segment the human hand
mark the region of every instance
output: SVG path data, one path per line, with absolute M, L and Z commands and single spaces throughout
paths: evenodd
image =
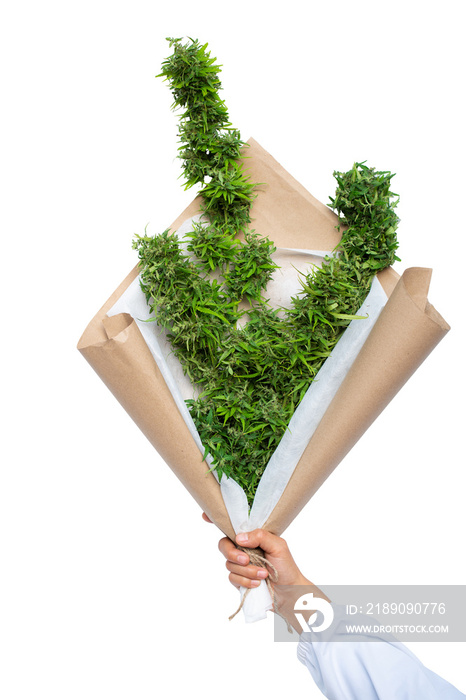
M 226 567 L 230 573 L 229 580 L 236 587 L 253 588 L 259 586 L 260 581 L 270 577 L 271 569 L 251 564 L 249 555 L 237 547 L 253 548 L 259 547 L 264 551 L 264 555 L 267 560 L 274 568 L 278 575 L 277 583 L 281 585 L 312 585 L 310 581 L 304 577 L 296 564 L 284 539 L 262 529 L 257 529 L 249 533 L 241 533 L 236 536 L 236 544 L 226 536 L 219 541 L 219 549 L 226 559 Z M 203 517 L 206 522 L 212 522 L 204 512 Z
M 330 602 L 326 595 L 301 573 L 292 556 L 285 540 L 263 529 L 257 529 L 248 533 L 241 533 L 236 536 L 236 544 L 226 536 L 219 541 L 219 549 L 226 558 L 226 568 L 230 571 L 229 580 L 237 588 L 243 587 L 251 589 L 260 585 L 261 580 L 268 579 L 273 591 L 273 611 L 279 615 L 287 621 L 289 630 L 292 626 L 299 635 L 303 630 L 294 613 L 294 605 L 296 597 L 294 586 L 305 586 L 308 592 L 312 592 L 316 597 L 323 598 Z M 264 552 L 264 556 L 273 568 L 273 572 L 278 575 L 272 579 L 269 568 L 251 564 L 249 554 L 238 547 L 251 549 L 260 548 Z M 204 512 L 201 517 L 207 522 L 212 522 Z M 308 618 L 315 611 L 309 610 Z

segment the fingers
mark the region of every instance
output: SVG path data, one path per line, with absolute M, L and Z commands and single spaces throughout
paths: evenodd
M 202 518 L 208 523 L 212 523 L 212 519 L 211 521 L 210 519 L 204 511 L 202 514 Z
M 249 555 L 238 547 L 249 549 L 261 548 L 274 573 L 283 585 L 312 585 L 309 580 L 305 578 L 297 566 L 284 539 L 265 530 L 257 529 L 247 533 L 239 533 L 236 537 L 237 545 L 227 537 L 222 538 L 219 543 L 219 549 L 227 560 L 226 566 L 230 573 L 229 579 L 234 586 L 244 586 L 249 588 L 259 585 L 260 580 L 269 577 L 269 571 L 264 567 L 256 566 L 250 563 Z
M 226 558 L 226 569 L 230 572 L 229 579 L 231 583 L 237 587 L 241 587 L 251 588 L 259 586 L 261 581 L 269 576 L 269 572 L 264 568 L 249 564 L 249 556 L 245 553 L 239 550 L 231 540 L 225 537 L 220 540 L 219 545 L 219 549 Z
M 249 556 L 245 553 L 240 551 L 232 541 L 229 538 L 225 537 L 219 541 L 218 547 L 221 552 L 227 560 L 233 563 L 237 563 L 244 566 L 249 563 Z
M 255 587 L 259 585 L 261 580 L 264 580 L 269 575 L 266 569 L 252 565 L 242 566 L 226 561 L 226 567 L 230 574 L 229 579 L 234 585 L 238 585 L 246 587 Z
M 256 579 L 250 579 L 246 577 L 237 574 L 231 573 L 229 575 L 229 581 L 237 588 L 243 587 L 244 588 L 254 588 L 259 586 L 262 580 Z

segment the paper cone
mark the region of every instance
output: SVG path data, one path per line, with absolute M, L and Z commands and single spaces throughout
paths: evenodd
M 393 269 L 384 270 L 378 277 L 389 299 L 376 324 L 311 439 L 279 501 L 265 525 L 266 529 L 281 534 L 338 464 L 450 328 L 426 299 L 431 271 L 413 267 L 400 278 Z M 108 318 L 107 313 L 139 273 L 136 266 L 90 322 L 77 347 L 209 517 L 228 536 L 234 539 L 235 533 L 223 501 L 219 485 L 212 473 L 208 473 L 202 455 L 177 408 L 162 376 L 131 316 L 121 314 Z M 246 167 L 252 182 L 263 182 L 251 211 L 253 229 L 269 237 L 279 248 L 332 250 L 340 239 L 337 216 L 309 193 L 266 152 L 254 140 L 250 140 Z M 199 199 L 195 199 L 170 227 L 174 231 L 187 219 L 199 212 Z

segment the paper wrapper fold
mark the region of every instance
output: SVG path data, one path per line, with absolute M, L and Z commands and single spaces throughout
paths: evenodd
M 409 268 L 401 277 L 380 315 L 371 333 L 357 357 L 309 443 L 276 507 L 264 527 L 279 534 L 288 526 L 333 470 L 382 411 L 450 328 L 426 299 L 431 275 L 431 269 Z
M 389 298 L 369 336 L 308 444 L 281 497 L 264 527 L 277 534 L 282 533 L 334 469 L 450 328 L 427 299 L 431 270 L 411 267 L 400 278 L 391 268 L 378 276 Z M 137 275 L 135 267 L 88 325 L 78 344 L 80 351 L 205 512 L 227 536 L 234 538 L 235 533 L 223 501 L 218 482 L 212 473 L 208 473 L 202 455 L 178 410 L 170 392 L 135 322 L 128 313 L 107 317 L 109 310 Z M 311 195 L 265 151 L 254 141 L 250 139 L 247 164 L 251 181 L 264 183 L 252 208 L 253 228 L 267 236 L 281 248 L 332 250 L 341 236 L 335 227 L 338 222 L 334 213 Z M 172 231 L 199 211 L 199 201 L 195 200 L 172 225 Z
M 208 473 L 205 462 L 176 406 L 173 398 L 135 322 L 129 314 L 119 314 L 115 316 L 101 318 L 106 338 L 96 342 L 86 339 L 86 332 L 80 342 L 79 349 L 123 407 L 196 500 L 201 507 L 226 535 L 234 537 L 234 532 L 221 495 L 218 483 L 212 473 Z

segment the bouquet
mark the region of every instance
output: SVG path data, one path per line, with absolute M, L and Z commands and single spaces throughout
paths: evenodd
M 220 95 L 219 68 L 204 44 L 170 39 L 173 54 L 164 62 L 161 75 L 171 84 L 175 108 L 181 108 L 179 150 L 187 187 L 201 184 L 200 194 L 172 226 L 156 236 L 138 235 L 133 244 L 141 261 L 89 324 L 78 347 L 210 517 L 226 535 L 262 526 L 280 535 L 339 462 L 449 328 L 426 299 L 431 271 L 413 267 L 400 278 L 391 266 L 396 261 L 397 235 L 396 197 L 391 190 L 391 174 L 357 162 L 348 173 L 335 172 L 337 187 L 329 209 L 313 198 L 253 140 L 245 144 L 230 123 L 226 106 Z M 265 582 L 244 601 L 246 620 L 260 619 L 272 604 Z

